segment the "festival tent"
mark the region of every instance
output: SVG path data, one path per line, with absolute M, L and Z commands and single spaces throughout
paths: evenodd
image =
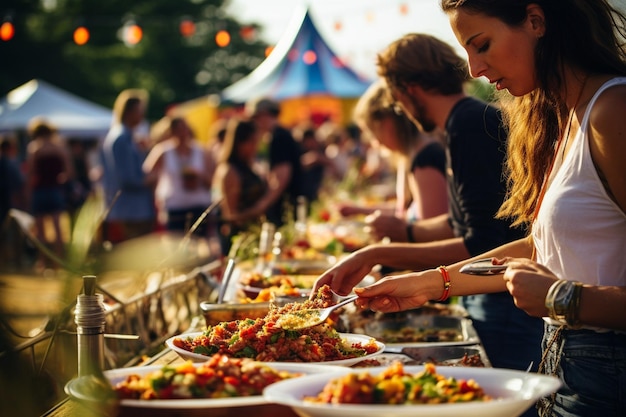
M 214 124 L 220 117 L 219 106 L 220 100 L 218 96 L 214 95 L 208 95 L 180 103 L 170 108 L 167 112 L 167 116 L 172 117 L 184 117 L 187 122 L 190 126 L 195 136 L 200 142 L 205 143 L 209 142 L 212 138 Z
M 39 79 L 34 79 L 9 92 L 0 102 L 0 132 L 21 132 L 25 131 L 30 120 L 35 117 L 40 116 L 56 127 L 61 135 L 70 138 L 96 139 L 105 136 L 112 122 L 112 110 L 72 94 Z
M 221 97 L 223 103 L 244 103 L 248 100 L 262 96 L 273 98 L 281 102 L 282 114 L 280 119 L 288 124 L 313 116 L 318 112 L 324 112 L 331 118 L 341 118 L 343 122 L 349 120 L 354 103 L 365 91 L 373 81 L 358 74 L 340 60 L 320 34 L 314 23 L 307 8 L 303 7 L 301 11 L 296 13 L 285 33 L 268 57 L 250 74 L 223 90 Z

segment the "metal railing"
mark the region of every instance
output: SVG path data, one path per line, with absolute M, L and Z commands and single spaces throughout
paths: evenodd
M 106 333 L 113 336 L 105 339 L 105 369 L 133 366 L 162 350 L 166 339 L 187 330 L 193 321 L 201 317 L 200 302 L 217 300 L 222 269 L 222 261 L 216 260 L 183 274 L 175 275 L 170 271 L 155 273 L 143 292 L 123 302 L 116 298 L 101 287 L 96 288 L 110 301 L 106 304 Z M 57 394 L 48 407 L 52 406 L 64 397 L 63 388 L 68 381 L 77 375 L 77 351 L 73 310 L 74 306 L 70 305 L 53 320 L 52 319 L 41 333 L 5 352 L 0 352 L 0 358 L 5 355 L 12 355 L 31 366 L 34 374 L 44 377 Z M 114 337 L 117 335 L 138 335 L 138 339 L 132 340 Z

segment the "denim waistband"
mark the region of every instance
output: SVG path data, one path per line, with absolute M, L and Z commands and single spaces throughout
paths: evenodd
M 584 346 L 587 345 L 591 346 L 600 345 L 604 347 L 609 346 L 613 346 L 619 350 L 626 351 L 626 333 L 618 331 L 606 330 L 608 331 L 599 331 L 588 329 L 572 329 L 565 327 L 567 328 L 562 329 L 562 336 L 564 340 L 566 348 L 570 348 L 576 345 Z M 546 323 L 545 328 L 545 332 L 547 337 L 557 331 L 560 327 Z
M 544 357 L 544 373 L 556 375 L 564 384 L 554 396 L 540 400 L 540 415 L 546 415 L 563 417 L 586 416 L 620 417 L 626 415 L 626 333 L 611 331 L 600 332 L 588 329 L 568 329 L 546 323 L 543 344 L 544 349 L 549 348 Z M 554 343 L 549 343 L 554 339 Z

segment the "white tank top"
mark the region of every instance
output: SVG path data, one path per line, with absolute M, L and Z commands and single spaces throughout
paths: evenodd
M 561 165 L 554 168 L 550 185 L 546 192 L 532 232 L 537 252 L 537 261 L 547 267 L 561 279 L 571 280 L 593 285 L 626 286 L 626 215 L 607 193 L 599 177 L 591 157 L 588 134 L 589 116 L 597 97 L 605 90 L 615 85 L 626 84 L 626 76 L 609 80 L 595 93 L 586 110 L 579 130 L 574 138 L 569 151 Z
M 162 199 L 165 208 L 174 210 L 190 208 L 200 206 L 209 206 L 211 203 L 211 190 L 202 186 L 192 191 L 186 190 L 183 185 L 182 173 L 184 167 L 190 167 L 204 175 L 206 169 L 202 149 L 196 144 L 192 144 L 191 153 L 185 158 L 181 158 L 173 146 L 164 151 L 163 170 L 158 186 L 157 193 Z

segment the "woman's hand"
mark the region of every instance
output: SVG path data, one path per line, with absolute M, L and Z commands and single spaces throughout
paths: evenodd
M 361 288 L 355 288 L 355 292 L 359 297 L 355 302 L 356 306 L 386 313 L 401 311 L 420 307 L 430 300 L 440 298 L 443 288 L 442 280 L 438 271 L 434 270 L 428 270 L 426 271 L 392 276 L 388 276 L 373 284 L 367 287 Z
M 369 252 L 368 248 L 363 248 L 353 253 L 346 258 L 342 260 L 322 274 L 316 281 L 311 292 L 312 297 L 316 294 L 318 289 L 325 284 L 328 284 L 334 292 L 340 295 L 348 295 L 352 290 L 365 276 L 369 274 L 374 266 L 378 263 Z
M 383 214 L 379 211 L 376 212 L 366 217 L 365 221 L 371 235 L 375 241 L 379 241 L 384 238 L 388 238 L 394 242 L 407 242 L 407 224 L 404 220 L 392 215 Z
M 548 311 L 545 305 L 545 298 L 549 288 L 558 279 L 552 272 L 542 265 L 525 258 L 507 258 L 502 262 L 508 265 L 503 277 L 508 290 L 511 294 L 517 307 L 523 310 L 531 316 L 540 317 L 544 317 L 548 315 Z

